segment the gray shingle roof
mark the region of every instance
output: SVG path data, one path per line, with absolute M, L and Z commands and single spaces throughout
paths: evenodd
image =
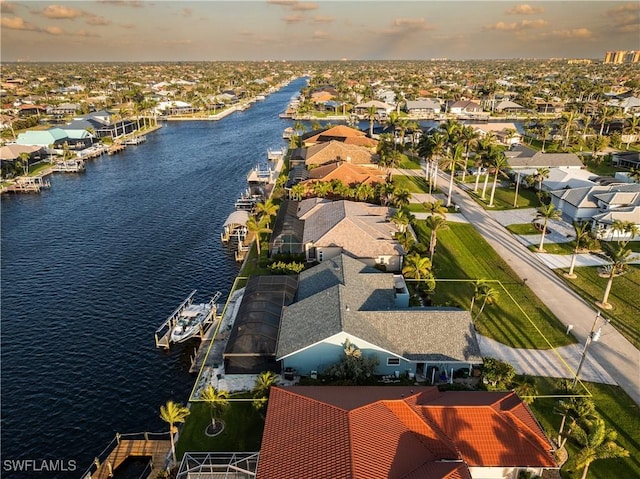
M 469 312 L 454 309 L 440 310 L 425 308 L 398 309 L 395 305 L 394 274 L 381 272 L 345 255 L 340 255 L 300 274 L 296 302 L 283 310 L 276 356 L 281 358 L 342 332 L 347 333 L 409 360 L 452 361 L 480 362 L 480 353 Z

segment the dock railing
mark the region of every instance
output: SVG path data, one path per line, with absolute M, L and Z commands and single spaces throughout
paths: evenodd
M 189 295 L 163 323 L 159 326 L 154 335 L 157 348 L 163 347 L 167 350 L 169 348 L 170 334 L 181 312 L 192 303 L 197 290 L 193 290 Z

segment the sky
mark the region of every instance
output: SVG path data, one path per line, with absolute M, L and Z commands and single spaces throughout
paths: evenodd
M 1 0 L 1 32 L 0 57 L 3 62 L 24 61 L 222 61 L 245 60 L 412 60 L 446 58 L 455 60 L 529 58 L 603 58 L 607 50 L 640 50 L 640 2 L 592 1 L 531 1 L 525 2 L 468 0 L 464 1 L 331 0 L 309 1 L 286 0 L 220 1 L 107 0 L 50 2 Z

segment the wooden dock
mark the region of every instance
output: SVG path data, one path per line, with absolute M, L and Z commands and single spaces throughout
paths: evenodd
M 168 456 L 171 450 L 171 441 L 167 440 L 149 439 L 121 439 L 119 435 L 116 436 L 117 444 L 106 459 L 101 462 L 96 458 L 93 466 L 94 472 L 89 471 L 81 477 L 84 479 L 107 479 L 113 476 L 113 472 L 129 457 L 151 457 L 151 463 L 150 472 L 147 477 L 151 479 L 155 478 L 159 472 L 163 470 Z
M 108 155 L 111 155 L 119 153 L 125 150 L 127 145 L 123 144 L 117 143 L 109 147 L 108 152 L 107 150 Z

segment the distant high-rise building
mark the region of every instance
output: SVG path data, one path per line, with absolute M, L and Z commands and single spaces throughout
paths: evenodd
M 610 51 L 606 52 L 605 56 L 604 63 L 612 63 L 616 64 L 629 63 L 636 63 L 640 62 L 640 50 L 636 51 L 624 51 Z

